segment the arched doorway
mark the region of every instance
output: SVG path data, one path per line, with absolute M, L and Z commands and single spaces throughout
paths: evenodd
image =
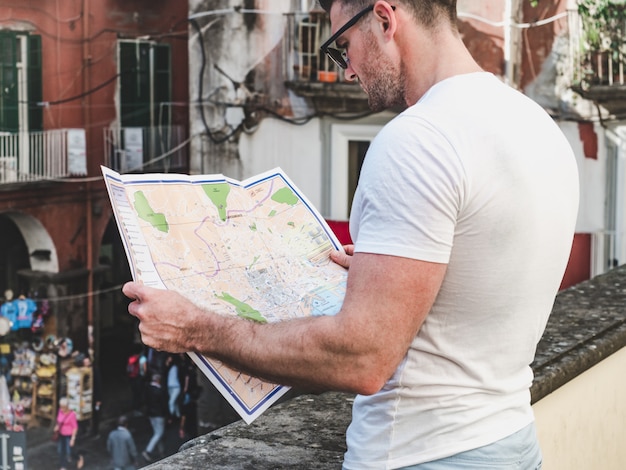
M 23 279 L 20 279 L 17 274 L 20 269 L 30 269 L 30 262 L 28 248 L 20 230 L 10 217 L 4 214 L 0 214 L 0 294 L 4 293 L 8 288 L 18 295 L 28 288 Z

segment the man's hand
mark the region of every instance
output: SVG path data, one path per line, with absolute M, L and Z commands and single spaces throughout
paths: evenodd
M 354 245 L 350 244 L 351 245 L 344 245 L 343 247 L 346 252 L 334 251 L 330 253 L 330 257 L 332 261 L 347 269 L 350 267 L 351 262 L 354 251 Z
M 137 282 L 128 282 L 123 287 L 122 292 L 133 301 L 128 305 L 128 311 L 140 321 L 139 330 L 144 344 L 158 350 L 163 350 L 174 353 L 189 352 L 194 338 L 192 333 L 197 331 L 196 324 L 201 315 L 198 307 L 190 301 L 175 291 L 151 288 Z

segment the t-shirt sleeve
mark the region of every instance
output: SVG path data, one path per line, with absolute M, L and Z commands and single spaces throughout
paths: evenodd
M 399 117 L 381 131 L 372 143 L 365 158 L 352 208 L 351 219 L 351 234 L 355 243 L 355 251 L 406 257 L 431 262 L 448 263 L 453 245 L 456 223 L 462 202 L 464 190 L 464 172 L 456 151 L 447 139 L 434 128 L 416 116 L 410 117 Z

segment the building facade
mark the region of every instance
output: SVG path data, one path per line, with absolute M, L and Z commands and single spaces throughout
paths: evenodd
M 197 173 L 223 173 L 236 178 L 245 178 L 275 166 L 281 166 L 346 240 L 346 224 L 362 158 L 372 138 L 399 110 L 373 114 L 368 111 L 365 96 L 357 84 L 345 82 L 341 73 L 319 51 L 320 44 L 331 34 L 327 17 L 314 0 L 251 1 L 251 2 L 192 0 L 190 4 L 190 93 L 191 171 Z M 458 0 L 459 28 L 464 41 L 483 68 L 537 101 L 552 115 L 574 147 L 581 175 L 581 205 L 572 257 L 562 287 L 567 287 L 625 262 L 624 231 L 624 143 L 621 121 L 624 115 L 606 105 L 623 101 L 623 71 L 618 58 L 613 65 L 609 84 L 607 77 L 609 51 L 604 54 L 604 75 L 595 73 L 591 66 L 577 1 L 485 0 Z M 597 0 L 581 0 L 585 5 L 607 4 Z M 613 46 L 620 48 L 621 35 Z
M 74 350 L 93 350 L 100 365 L 122 371 L 137 331 L 119 289 L 131 277 L 100 173 L 100 164 L 124 172 L 160 172 L 221 173 L 240 180 L 280 165 L 328 221 L 343 241 L 348 241 L 347 222 L 361 164 L 369 144 L 378 131 L 401 110 L 370 113 L 365 94 L 320 53 L 319 46 L 331 33 L 328 18 L 314 0 L 287 0 L 91 1 L 7 0 L 0 5 L 0 289 L 5 304 L 21 295 L 50 306 L 35 339 L 71 338 Z M 574 147 L 581 177 L 581 202 L 574 246 L 563 288 L 601 273 L 626 261 L 626 185 L 624 113 L 623 8 L 612 12 L 617 21 L 603 24 L 594 4 L 608 5 L 598 0 L 458 0 L 459 28 L 463 39 L 482 67 L 534 99 L 551 114 Z
M 69 337 L 74 351 L 94 352 L 101 365 L 124 369 L 125 357 L 133 340 L 133 325 L 127 314 L 120 287 L 130 276 L 99 169 L 103 165 L 122 171 L 187 171 L 188 103 L 188 2 L 106 0 L 95 2 L 87 0 L 54 1 L 10 0 L 0 4 L 0 241 L 0 292 L 3 305 L 20 296 L 33 299 L 40 307 L 45 301 L 46 309 L 41 322 L 2 339 L 54 343 Z

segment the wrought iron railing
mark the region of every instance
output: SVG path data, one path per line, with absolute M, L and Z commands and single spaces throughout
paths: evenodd
M 285 68 L 284 73 L 286 80 L 298 82 L 314 82 L 331 83 L 344 81 L 344 75 L 340 69 L 320 51 L 319 47 L 330 35 L 330 26 L 328 15 L 322 10 L 314 10 L 307 12 L 296 12 L 288 14 L 286 24 L 287 30 L 285 36 L 283 55 Z
M 49 180 L 86 174 L 85 139 L 84 129 L 56 129 L 44 131 L 10 133 L 6 132 L 0 132 L 0 184 Z
M 595 86 L 621 86 L 626 84 L 625 68 L 626 64 L 626 38 L 620 31 L 626 31 L 626 25 L 621 21 L 617 24 L 607 25 L 605 30 L 590 31 L 590 27 L 575 9 L 569 13 L 570 51 L 572 63 L 572 84 L 580 89 L 585 90 Z
M 104 143 L 105 165 L 121 173 L 140 172 L 165 172 L 185 170 L 188 166 L 188 148 L 186 144 L 186 132 L 184 126 L 157 126 L 153 127 L 113 127 L 104 129 Z

